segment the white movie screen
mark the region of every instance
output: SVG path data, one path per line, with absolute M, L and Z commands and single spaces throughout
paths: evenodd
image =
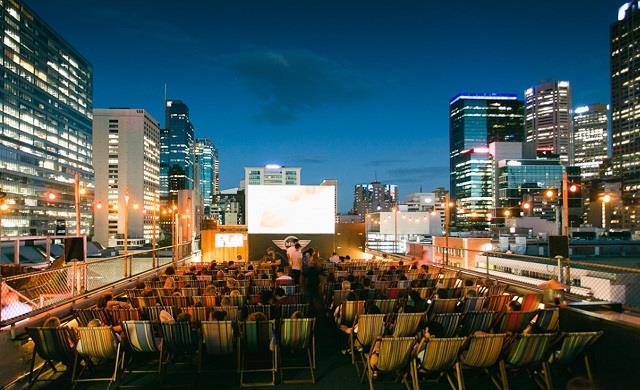
M 215 248 L 228 248 L 243 247 L 243 235 L 238 233 L 219 233 L 215 235 Z
M 248 185 L 247 190 L 247 207 L 248 217 L 247 221 L 249 234 L 278 234 L 282 233 L 303 234 L 335 234 L 335 188 L 331 186 L 266 185 Z

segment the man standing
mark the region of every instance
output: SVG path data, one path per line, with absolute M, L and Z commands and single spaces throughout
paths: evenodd
M 301 249 L 301 245 L 296 242 L 294 246 L 289 248 L 287 252 L 289 256 L 289 263 L 292 269 L 292 276 L 296 285 L 300 283 L 300 277 L 303 266 L 302 254 Z M 294 250 L 290 252 L 290 248 L 294 248 Z
M 335 251 L 334 253 L 333 251 L 331 258 L 330 256 L 329 261 L 335 264 L 340 263 L 340 258 Z

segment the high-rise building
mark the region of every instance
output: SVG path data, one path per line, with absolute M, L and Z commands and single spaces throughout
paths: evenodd
M 203 208 L 203 216 L 208 217 L 212 216 L 213 201 L 216 194 L 217 169 L 217 151 L 215 146 L 208 138 L 201 138 L 196 140 L 195 147 L 195 157 L 199 190 Z
M 398 204 L 398 189 L 396 185 L 390 184 L 384 184 L 378 181 L 367 184 L 356 184 L 354 191 L 354 204 L 352 214 L 363 216 L 371 212 L 376 212 L 380 211 L 385 212 L 390 210 L 394 205 Z
M 537 149 L 549 151 L 559 155 L 564 165 L 573 164 L 572 138 L 573 134 L 571 112 L 571 89 L 569 81 L 547 81 L 525 90 L 525 119 L 526 141 L 534 143 Z
M 95 183 L 95 209 L 94 213 L 95 223 L 95 240 L 104 246 L 119 247 L 123 246 L 125 225 L 124 210 L 128 207 L 128 245 L 135 246 L 152 241 L 154 232 L 154 217 L 158 223 L 159 215 L 160 125 L 146 110 L 139 109 L 115 108 L 113 109 L 95 109 L 93 127 Z M 156 238 L 160 237 L 160 228 L 156 224 L 155 229 Z
M 81 233 L 89 234 L 92 217 L 91 210 L 94 174 L 92 163 L 93 70 L 91 64 L 27 6 L 20 0 L 0 2 L 2 13 L 0 33 L 2 44 L 0 68 L 2 74 L 0 102 L 0 190 L 7 193 L 6 203 L 9 208 L 2 213 L 3 235 L 36 235 L 76 233 L 75 219 L 74 174 L 79 173 L 81 185 L 87 192 L 81 196 Z
M 245 167 L 245 185 L 300 185 L 301 181 L 301 167 L 287 167 L 276 164 L 268 164 L 263 167 Z
M 608 156 L 608 105 L 604 104 L 592 104 L 575 108 L 573 115 L 574 141 L 574 165 L 581 168 L 581 175 L 583 179 L 588 179 L 599 175 L 600 167 Z
M 640 224 L 640 167 L 640 92 L 640 68 L 637 60 L 640 55 L 640 5 L 636 0 L 623 4 L 618 11 L 618 20 L 610 26 L 611 116 L 612 161 L 613 173 L 621 179 L 621 196 L 623 204 L 623 214 L 619 220 L 628 222 L 621 227 L 637 228 Z
M 194 128 L 190 120 L 188 105 L 179 100 L 167 100 L 165 106 L 165 125 L 161 132 L 160 175 L 160 194 L 161 200 L 164 204 L 177 201 L 178 190 L 194 189 L 194 164 L 195 160 L 194 137 Z
M 490 142 L 518 142 L 524 139 L 524 121 L 523 104 L 515 94 L 459 94 L 451 99 L 449 103 L 450 125 L 450 189 L 451 199 L 456 201 L 455 224 L 470 229 L 482 229 L 488 227 L 488 215 L 493 207 L 493 187 L 491 171 L 491 160 L 487 150 Z

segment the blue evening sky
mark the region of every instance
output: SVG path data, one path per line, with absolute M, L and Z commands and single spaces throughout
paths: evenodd
M 460 92 L 510 92 L 522 95 L 525 88 L 545 79 L 566 79 L 572 82 L 574 105 L 609 101 L 609 26 L 615 19 L 622 0 L 450 1 L 316 1 L 240 0 L 218 1 L 26 0 L 29 5 L 94 65 L 94 107 L 126 106 L 147 109 L 163 125 L 164 84 L 168 85 L 168 97 L 187 102 L 197 135 L 211 138 L 220 150 L 221 188 L 237 187 L 245 166 L 272 163 L 302 166 L 302 184 L 317 184 L 324 178 L 338 178 L 340 211 L 351 208 L 354 184 L 375 179 L 400 185 L 401 197 L 414 191 L 448 185 L 448 99 Z

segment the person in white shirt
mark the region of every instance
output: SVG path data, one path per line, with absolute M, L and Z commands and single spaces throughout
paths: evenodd
M 297 242 L 293 247 L 296 252 L 292 252 L 291 257 L 289 262 L 291 266 L 292 270 L 292 275 L 295 284 L 300 284 L 300 276 L 302 271 L 303 265 L 303 256 L 301 250 L 301 245 Z
M 340 258 L 335 251 L 332 255 L 329 259 L 330 262 L 335 263 L 335 264 L 340 263 Z

